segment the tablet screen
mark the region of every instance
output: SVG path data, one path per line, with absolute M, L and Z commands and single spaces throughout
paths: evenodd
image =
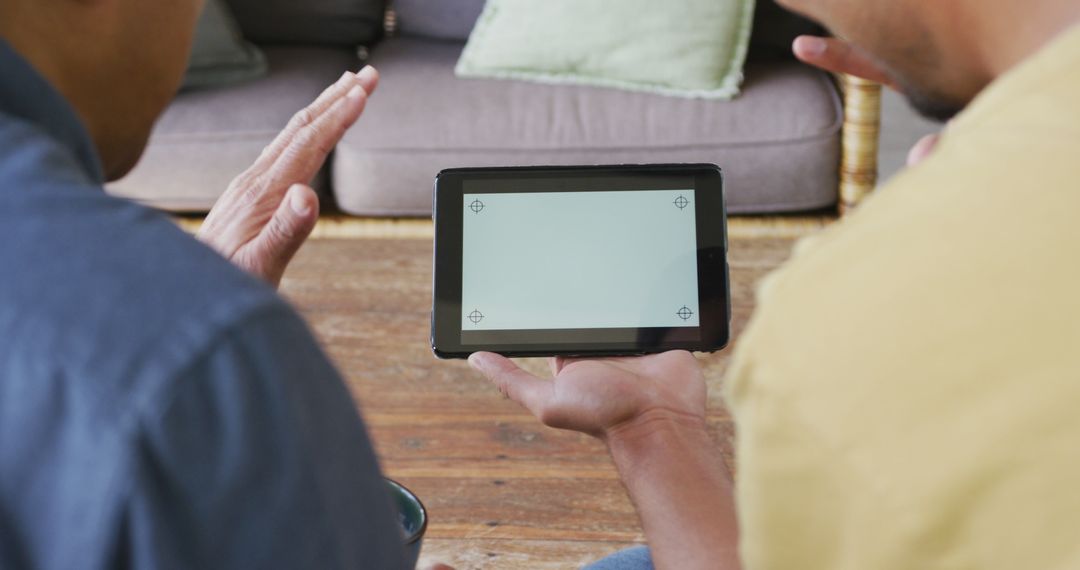
M 461 331 L 486 331 L 697 327 L 699 322 L 697 252 L 694 190 L 690 188 L 669 190 L 547 192 L 463 195 Z M 462 343 L 483 342 L 486 335 L 462 334 Z

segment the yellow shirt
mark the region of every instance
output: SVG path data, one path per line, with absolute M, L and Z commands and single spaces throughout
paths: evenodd
M 758 313 L 740 342 L 727 382 L 727 399 L 737 422 L 738 490 L 743 556 L 747 569 L 909 570 L 926 568 L 1018 570 L 1080 568 L 1080 27 L 1065 34 L 989 88 L 949 127 L 932 159 L 893 180 L 852 217 L 799 246 L 791 262 L 761 285 Z

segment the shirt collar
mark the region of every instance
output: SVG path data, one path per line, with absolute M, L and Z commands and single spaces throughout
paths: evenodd
M 85 127 L 73 108 L 62 95 L 4 40 L 0 38 L 0 112 L 25 120 L 36 125 L 73 153 L 88 176 L 100 184 L 105 183 L 99 155 Z

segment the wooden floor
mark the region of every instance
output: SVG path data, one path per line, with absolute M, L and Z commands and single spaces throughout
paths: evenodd
M 421 562 L 445 561 L 461 570 L 479 568 L 573 568 L 644 539 L 637 520 L 602 446 L 585 436 L 543 428 L 460 362 L 439 361 L 432 355 L 428 343 L 431 296 L 431 246 L 428 233 L 416 228 L 382 234 L 380 239 L 313 239 L 301 252 L 284 279 L 282 290 L 304 313 L 344 374 L 369 426 L 385 472 L 414 490 L 429 507 L 430 521 Z M 787 258 L 796 231 L 736 231 L 731 246 L 734 330 L 741 332 L 753 308 L 753 288 L 760 278 Z M 730 351 L 702 358 L 712 389 L 711 423 L 718 443 L 730 454 L 731 424 L 718 403 L 718 388 Z M 543 371 L 543 361 L 526 363 Z

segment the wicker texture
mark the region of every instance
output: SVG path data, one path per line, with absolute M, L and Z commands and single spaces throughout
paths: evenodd
M 881 85 L 874 82 L 844 74 L 841 79 L 845 103 L 845 120 L 843 128 L 842 159 L 840 176 L 839 203 L 840 214 L 844 214 L 855 208 L 876 186 L 878 174 L 878 156 L 881 116 Z
M 323 214 L 310 237 L 314 239 L 413 239 L 430 240 L 434 238 L 434 226 L 431 219 L 389 218 L 368 218 L 337 214 Z M 808 236 L 828 226 L 835 218 L 829 215 L 810 215 L 806 216 L 735 216 L 728 220 L 728 233 L 734 239 L 774 238 L 781 239 L 792 239 Z M 193 234 L 198 232 L 204 220 L 204 216 L 173 216 L 173 220 L 184 230 Z

